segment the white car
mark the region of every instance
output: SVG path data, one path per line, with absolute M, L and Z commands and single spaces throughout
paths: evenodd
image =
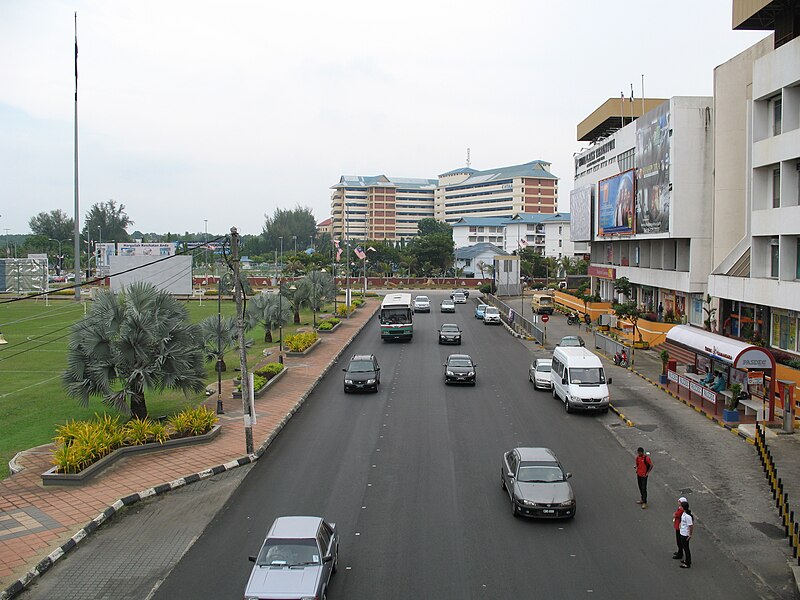
M 466 295 L 460 292 L 457 292 L 452 295 L 452 299 L 454 303 L 459 304 L 466 304 L 467 300 Z
M 538 358 L 531 363 L 529 369 L 529 379 L 533 384 L 535 389 L 551 389 L 552 387 L 551 373 L 552 367 L 552 359 Z
M 490 324 L 501 325 L 501 318 L 500 313 L 498 308 L 493 306 L 487 306 L 484 310 L 484 316 L 483 318 L 484 324 Z
M 414 312 L 430 312 L 430 301 L 428 297 L 423 295 L 419 295 L 414 298 L 413 309 L 414 307 Z

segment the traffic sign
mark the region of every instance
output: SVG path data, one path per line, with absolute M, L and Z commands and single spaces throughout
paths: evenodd
M 543 323 L 547 323 L 549 320 L 549 315 L 545 314 L 541 316 L 541 319 Z

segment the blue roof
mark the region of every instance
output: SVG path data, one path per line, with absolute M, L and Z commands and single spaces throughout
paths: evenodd
M 438 176 L 441 177 L 458 174 L 470 174 L 477 173 L 480 171 L 467 167 L 464 167 L 456 169 L 443 173 Z
M 358 176 L 342 175 L 338 183 L 330 189 L 350 187 L 389 187 L 416 188 L 428 188 L 432 189 L 436 187 L 438 183 L 437 179 L 389 177 L 384 175 L 370 176 Z
M 506 217 L 464 217 L 451 224 L 451 227 L 470 226 L 501 226 L 510 220 Z
M 485 243 L 479 243 L 469 246 L 462 247 L 455 250 L 455 255 L 456 259 L 465 259 L 474 258 L 482 254 L 486 254 L 487 252 L 498 255 L 508 255 L 510 254 L 493 244 L 484 242 Z
M 557 180 L 558 178 L 546 169 L 551 165 L 547 161 L 535 160 L 530 162 L 518 165 L 514 165 L 481 171 L 475 171 L 465 180 L 451 186 L 447 186 L 447 189 L 457 189 L 463 187 L 468 187 L 476 184 L 511 179 L 519 177 L 531 177 Z
M 503 220 L 503 224 L 510 225 L 517 223 L 526 223 L 537 224 L 547 222 L 570 222 L 570 217 L 569 213 L 517 213 L 513 218 Z

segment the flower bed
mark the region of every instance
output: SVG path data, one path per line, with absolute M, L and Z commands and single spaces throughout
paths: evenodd
M 317 327 L 317 333 L 331 333 L 337 329 L 341 325 L 341 320 L 335 317 L 331 317 L 320 322 Z
M 312 350 L 319 343 L 319 337 L 317 331 L 301 333 L 285 337 L 284 344 L 288 351 L 286 356 L 303 356 Z
M 254 396 L 258 398 L 276 381 L 285 373 L 285 368 L 283 364 L 279 363 L 268 363 L 268 364 L 254 371 Z M 239 384 L 232 394 L 233 398 L 241 398 L 241 384 Z
M 56 446 L 52 461 L 55 466 L 42 475 L 43 485 L 81 483 L 126 454 L 144 452 L 208 441 L 214 438 L 220 429 L 214 412 L 202 406 L 195 409 L 187 409 L 169 418 L 166 424 L 148 419 L 133 419 L 124 425 L 119 423 L 119 417 L 102 416 L 93 421 L 71 421 L 59 427 L 55 438 Z

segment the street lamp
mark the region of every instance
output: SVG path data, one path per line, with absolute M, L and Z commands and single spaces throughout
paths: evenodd
M 316 318 L 318 296 L 317 298 L 317 280 L 321 273 L 326 273 L 326 271 L 323 267 L 312 280 L 312 307 L 313 325 L 316 330 L 317 323 Z
M 96 263 L 97 276 L 102 278 L 102 266 L 100 260 L 99 262 L 100 255 L 102 252 L 102 232 L 101 227 L 99 224 L 97 227 L 99 232 L 98 237 L 98 242 L 96 246 L 97 249 L 95 261 Z
M 207 227 L 208 219 L 204 219 L 205 226 L 204 249 L 204 263 L 205 261 L 204 269 L 204 273 L 208 267 L 208 229 Z
M 297 255 L 297 236 L 293 234 L 292 238 L 294 242 L 294 254 Z
M 283 328 L 282 315 L 283 317 L 282 308 L 282 288 L 283 248 L 283 236 L 279 236 L 280 248 L 280 259 L 278 275 L 279 306 L 279 362 L 283 365 L 283 347 L 282 332 Z
M 223 401 L 221 395 L 222 388 L 221 385 L 221 376 L 223 364 L 223 359 L 221 351 L 221 291 L 222 275 L 221 277 L 217 271 L 218 311 L 217 348 L 217 360 L 215 368 L 216 368 L 218 381 L 218 395 L 216 405 L 216 414 L 224 414 Z
M 54 241 L 58 243 L 58 263 L 57 261 L 59 272 L 56 274 L 61 275 L 60 271 L 63 270 L 63 262 L 62 243 L 65 241 L 72 241 L 72 238 L 62 240 L 58 240 L 53 238 L 49 238 L 48 241 Z

